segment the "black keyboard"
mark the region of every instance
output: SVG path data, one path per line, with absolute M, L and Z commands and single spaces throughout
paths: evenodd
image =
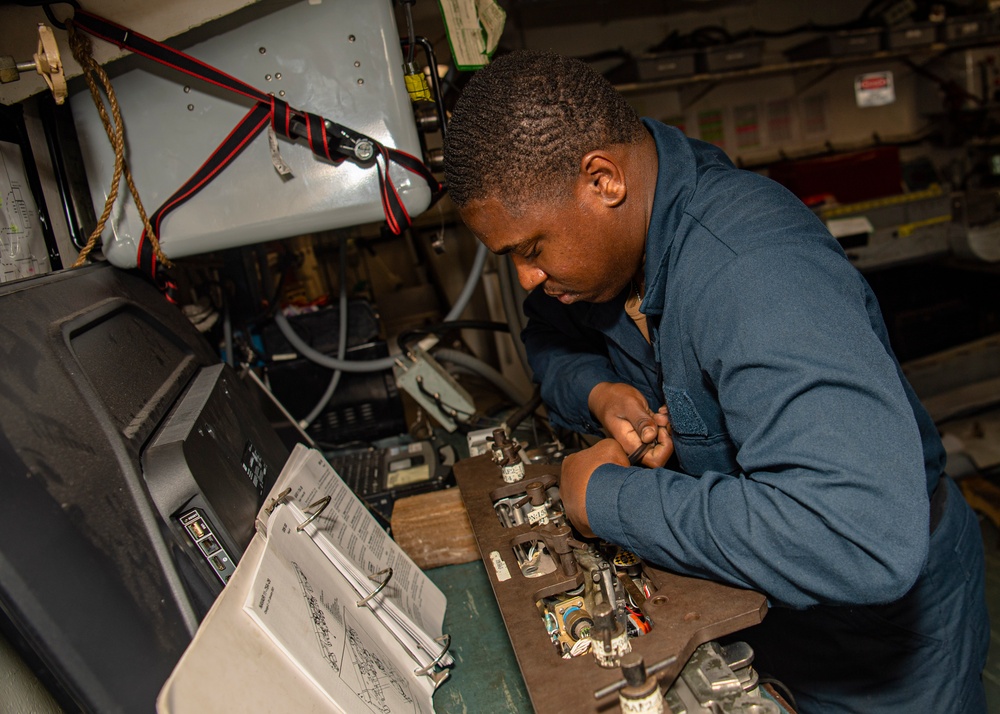
M 372 449 L 356 452 L 339 454 L 329 458 L 329 462 L 349 487 L 357 494 L 361 496 L 382 492 L 384 480 L 381 473 L 383 467 L 381 450 Z

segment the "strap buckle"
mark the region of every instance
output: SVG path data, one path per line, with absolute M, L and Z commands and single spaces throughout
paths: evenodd
M 339 140 L 337 146 L 338 152 L 362 162 L 370 161 L 375 156 L 375 142 L 368 137 L 329 120 L 324 120 L 324 125 L 328 133 Z

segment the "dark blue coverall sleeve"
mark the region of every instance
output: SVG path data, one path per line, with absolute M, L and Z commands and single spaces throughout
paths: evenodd
M 591 527 L 599 536 L 629 548 L 642 557 L 682 573 L 702 576 L 762 591 L 776 604 L 800 608 L 818 604 L 881 604 L 901 597 L 916 580 L 928 551 L 928 494 L 920 433 L 893 358 L 872 327 L 873 298 L 852 266 L 836 254 L 788 245 L 765 247 L 740 254 L 677 303 L 667 305 L 664 312 L 683 323 L 684 358 L 698 361 L 684 369 L 716 393 L 726 432 L 714 435 L 689 423 L 675 424 L 674 442 L 683 463 L 696 464 L 726 439 L 733 449 L 729 467 L 690 472 L 604 465 L 590 479 L 586 502 Z M 586 422 L 586 395 L 597 379 L 608 379 L 609 363 L 564 339 L 561 331 L 535 323 L 536 373 L 548 401 L 568 423 Z M 680 402 L 670 397 L 692 387 L 688 384 L 664 384 L 672 416 Z M 628 382 L 627 375 L 610 376 Z

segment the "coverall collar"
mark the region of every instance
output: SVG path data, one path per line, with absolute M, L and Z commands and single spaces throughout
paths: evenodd
M 675 235 L 697 180 L 697 162 L 685 136 L 677 129 L 644 117 L 643 121 L 655 141 L 658 161 L 657 184 L 652 212 L 646 238 L 645 271 L 645 294 L 641 310 L 647 315 L 660 315 L 664 312 L 665 286 L 669 269 L 669 252 Z

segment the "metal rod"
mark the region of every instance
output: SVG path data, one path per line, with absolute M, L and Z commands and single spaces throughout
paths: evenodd
M 625 679 L 621 679 L 594 692 L 595 699 L 600 699 L 611 694 L 616 692 L 625 687 L 628 683 Z M 671 656 L 652 665 L 646 668 L 647 677 L 652 675 L 674 664 L 677 660 L 677 656 Z

